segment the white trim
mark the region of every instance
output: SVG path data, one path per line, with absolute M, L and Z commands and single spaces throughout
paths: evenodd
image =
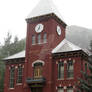
M 16 88 L 9 88 L 9 90 L 14 90 Z
M 56 85 L 56 89 L 57 91 L 57 87 Z
M 75 59 L 73 59 L 73 63 L 75 63 Z
M 57 80 L 64 80 L 64 78 L 59 78 L 61 79 L 58 78 Z
M 75 89 L 75 86 L 73 86 L 73 89 Z
M 64 89 L 67 89 L 67 86 L 64 86 Z
M 69 88 L 70 87 L 73 85 L 69 84 Z
M 15 69 L 19 68 L 17 67 L 19 66 L 15 66 Z
M 59 88 L 60 87 L 63 85 L 59 84 Z
M 43 63 L 41 64 L 45 65 L 45 62 L 41 60 L 37 60 L 32 63 L 32 67 L 34 67 L 34 64 L 37 63 Z
M 66 62 L 68 61 L 64 60 L 64 64 L 68 63 Z
M 16 83 L 16 85 L 22 85 L 22 83 Z

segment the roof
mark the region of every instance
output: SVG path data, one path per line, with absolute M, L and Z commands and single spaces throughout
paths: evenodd
M 73 51 L 82 50 L 81 48 L 77 46 L 65 39 L 63 41 L 62 40 L 58 46 L 55 46 L 57 47 L 53 49 L 52 52 L 52 53 L 65 52 Z
M 25 51 L 25 50 L 18 53 L 8 57 L 4 58 L 4 60 L 16 59 L 21 58 L 25 58 Z
M 52 51 L 52 53 L 66 52 L 73 51 L 83 50 L 84 52 L 90 55 L 92 55 L 88 53 L 90 52 L 86 49 L 86 50 L 81 48 L 77 46 L 65 39 L 64 40 L 60 42 L 60 44 L 55 47 Z M 4 58 L 4 60 L 17 59 L 21 58 L 25 58 L 25 50 L 23 51 L 8 57 Z
M 27 19 L 34 17 L 40 16 L 48 14 L 53 13 L 63 21 L 64 21 L 61 15 L 58 11 L 56 7 L 52 1 L 53 0 L 40 0 L 40 1 L 36 6 L 27 17 Z

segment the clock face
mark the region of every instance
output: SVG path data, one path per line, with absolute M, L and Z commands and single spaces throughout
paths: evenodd
M 36 24 L 35 30 L 38 34 L 39 33 L 43 31 L 44 25 L 42 24 L 38 24 L 37 26 Z
M 60 35 L 61 35 L 61 30 L 60 26 L 57 26 L 57 34 Z

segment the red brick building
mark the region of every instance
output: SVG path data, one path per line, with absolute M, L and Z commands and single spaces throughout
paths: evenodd
M 26 20 L 27 22 L 27 27 L 26 46 L 26 50 L 22 52 L 16 54 L 7 58 L 5 58 L 6 65 L 5 80 L 4 88 L 4 92 L 76 92 L 76 85 L 78 82 L 78 78 L 81 77 L 82 77 L 80 72 L 81 70 L 85 70 L 85 65 L 87 68 L 87 59 L 88 55 L 81 48 L 68 41 L 65 36 L 66 32 L 66 24 L 58 12 L 55 8 L 52 1 L 50 0 L 41 0 L 35 9 L 29 15 Z

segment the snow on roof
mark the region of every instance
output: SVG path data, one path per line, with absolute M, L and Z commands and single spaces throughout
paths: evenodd
M 71 51 L 82 50 L 81 48 L 75 45 L 68 41 L 68 40 L 65 39 L 62 41 L 61 42 L 57 47 L 52 50 L 52 53 L 65 52 Z
M 53 49 L 52 52 L 52 53 L 65 52 L 73 51 L 82 50 L 86 53 L 89 54 L 88 50 L 83 49 L 77 46 L 65 39 L 63 41 L 62 40 L 58 46 L 55 46 L 57 47 Z M 25 50 L 23 51 L 8 57 L 7 57 L 2 60 L 7 60 L 14 59 L 25 58 Z M 91 53 L 90 55 L 92 55 Z
M 18 53 L 8 57 L 4 58 L 4 60 L 14 59 L 21 58 L 25 58 L 25 51 L 25 50 Z
M 31 12 L 27 17 L 28 18 L 36 17 L 39 16 L 48 14 L 53 13 L 57 15 L 55 16 L 57 16 L 63 21 L 64 21 L 61 15 L 58 11 L 56 7 L 52 1 L 53 0 L 40 0 L 40 1 L 37 5 Z

